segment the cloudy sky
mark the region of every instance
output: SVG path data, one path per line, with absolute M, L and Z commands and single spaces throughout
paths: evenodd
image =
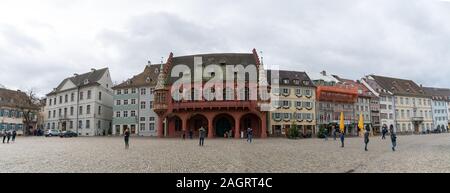
M 118 83 L 142 71 L 148 60 L 157 63 L 170 52 L 179 55 L 218 52 L 250 52 L 253 47 L 262 51 L 267 64 L 279 65 L 282 69 L 299 70 L 314 73 L 324 70 L 347 78 L 356 79 L 368 74 L 374 74 L 407 78 L 428 86 L 450 87 L 450 2 L 437 0 L 285 0 L 181 0 L 177 1 L 157 0 L 45 0 L 0 0 L 0 84 L 12 89 L 28 90 L 32 88 L 43 94 L 50 92 L 63 79 L 73 74 L 86 72 L 93 68 L 109 67 L 114 81 Z

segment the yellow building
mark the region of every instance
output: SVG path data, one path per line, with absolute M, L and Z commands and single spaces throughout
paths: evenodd
M 270 83 L 278 83 L 279 87 L 278 88 L 272 87 L 272 93 L 280 98 L 277 100 L 272 100 L 271 102 L 274 109 L 270 114 L 268 118 L 269 134 L 272 136 L 285 136 L 287 131 L 294 123 L 298 126 L 300 133 L 304 136 L 312 136 L 317 133 L 316 129 L 315 100 L 316 99 L 315 92 L 316 88 L 311 80 L 305 72 L 287 71 L 279 71 L 279 76 L 276 78 L 269 78 Z

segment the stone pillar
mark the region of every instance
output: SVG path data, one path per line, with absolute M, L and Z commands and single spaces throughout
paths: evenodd
M 214 138 L 214 134 L 213 131 L 214 133 L 213 124 L 213 120 L 211 119 L 214 119 L 210 117 L 210 116 L 207 117 L 208 121 L 208 138 Z
M 239 139 L 240 137 L 240 116 L 234 116 L 235 122 L 235 132 L 234 130 L 235 136 L 234 135 L 235 139 Z
M 265 112 L 263 112 L 261 118 L 261 123 L 262 121 L 261 128 L 261 138 L 267 138 L 267 119 L 266 121 L 267 113 Z
M 163 133 L 164 129 L 164 119 L 163 117 L 159 117 L 158 120 L 157 136 L 160 138 L 163 138 L 164 132 Z

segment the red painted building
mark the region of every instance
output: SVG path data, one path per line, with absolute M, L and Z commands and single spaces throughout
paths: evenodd
M 254 66 L 258 72 L 263 69 L 255 49 L 253 53 L 235 54 L 207 54 L 175 57 L 171 53 L 166 63 L 161 65 L 161 70 L 155 90 L 155 98 L 153 110 L 158 114 L 158 118 L 157 132 L 159 137 L 178 137 L 193 130 L 194 135 L 198 137 L 198 131 L 201 126 L 207 130 L 208 138 L 223 137 L 232 131 L 231 136 L 235 138 L 241 138 L 241 132 L 245 132 L 248 127 L 252 128 L 254 132 L 254 136 L 263 138 L 267 137 L 267 113 L 261 110 L 260 105 L 267 102 L 261 100 L 258 94 L 259 90 L 253 87 L 258 85 L 260 76 L 254 77 L 245 76 L 245 89 L 239 89 L 235 81 L 238 72 L 234 72 L 234 81 L 224 80 L 222 87 L 215 87 L 210 93 L 222 92 L 224 100 L 209 100 L 199 96 L 197 86 L 204 86 L 211 81 L 211 77 L 219 77 L 219 72 L 212 72 L 208 71 L 210 78 L 202 77 L 202 81 L 195 81 L 194 74 L 196 71 L 196 65 L 200 59 L 203 69 L 211 65 L 220 66 L 224 72 L 227 67 L 241 65 L 245 67 Z M 181 78 L 173 78 L 173 69 L 179 65 L 189 67 L 190 73 L 183 72 L 183 76 L 191 77 L 192 89 L 182 87 L 181 91 L 186 89 L 184 100 L 175 100 L 171 91 L 174 84 Z M 244 100 L 237 100 L 238 96 L 245 95 Z M 200 72 L 206 73 L 206 70 Z

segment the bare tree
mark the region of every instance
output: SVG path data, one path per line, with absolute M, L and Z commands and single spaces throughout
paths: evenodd
M 24 135 L 29 135 L 32 133 L 31 129 L 33 128 L 33 124 L 37 123 L 36 117 L 39 112 L 40 105 L 40 101 L 36 94 L 36 92 L 32 89 L 28 90 L 30 91 L 24 92 L 19 92 L 18 96 L 15 98 L 16 102 L 16 107 L 18 111 L 22 114 L 24 121 Z

